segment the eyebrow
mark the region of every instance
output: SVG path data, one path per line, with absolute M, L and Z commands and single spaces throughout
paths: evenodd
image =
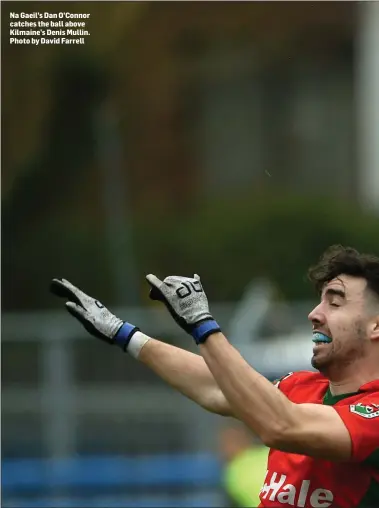
M 324 296 L 338 296 L 345 299 L 346 295 L 344 291 L 340 289 L 328 288 L 325 292 Z

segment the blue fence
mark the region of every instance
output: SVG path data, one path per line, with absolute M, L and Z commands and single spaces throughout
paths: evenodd
M 141 457 L 79 457 L 55 461 L 51 460 L 18 460 L 6 459 L 2 461 L 2 506 L 6 508 L 30 508 L 73 507 L 78 508 L 147 507 L 189 507 L 220 506 L 220 489 L 221 465 L 215 456 L 208 454 L 194 455 L 165 455 Z

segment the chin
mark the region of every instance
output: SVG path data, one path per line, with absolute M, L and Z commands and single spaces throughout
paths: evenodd
M 319 358 L 315 356 L 313 356 L 311 360 L 311 364 L 313 368 L 314 368 L 322 373 L 326 371 L 330 365 L 331 363 L 330 359 L 326 358 Z

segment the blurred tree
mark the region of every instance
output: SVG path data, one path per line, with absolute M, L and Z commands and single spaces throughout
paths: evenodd
M 197 210 L 194 198 L 202 174 L 187 121 L 192 112 L 183 97 L 191 93 L 188 83 L 196 76 L 197 58 L 209 41 L 233 40 L 239 34 L 246 43 L 279 51 L 282 41 L 291 38 L 297 29 L 329 23 L 334 33 L 350 29 L 352 9 L 336 4 L 315 6 L 310 4 L 291 9 L 279 5 L 274 17 L 270 7 L 259 3 L 227 3 L 221 6 L 216 20 L 213 7 L 207 3 L 170 4 L 147 2 L 105 2 L 99 3 L 78 2 L 67 4 L 73 12 L 92 12 L 88 27 L 92 34 L 83 48 L 24 47 L 8 46 L 3 50 L 3 147 L 3 285 L 5 309 L 52 306 L 46 287 L 50 276 L 67 274 L 89 290 L 101 291 L 101 297 L 111 302 L 112 292 L 109 282 L 109 268 L 103 231 L 103 206 L 100 200 L 102 182 L 94 159 L 93 114 L 106 95 L 117 107 L 129 171 L 124 168 L 125 190 L 128 182 L 133 189 L 132 196 L 125 195 L 140 216 L 134 229 L 141 281 L 146 270 L 161 273 L 202 271 L 214 298 L 227 299 L 239 297 L 247 277 L 260 273 L 272 273 L 277 280 L 282 279 L 280 256 L 289 260 L 303 242 L 311 241 L 303 232 L 302 240 L 294 240 L 293 249 L 278 246 L 266 228 L 277 231 L 277 224 L 288 228 L 288 236 L 281 232 L 284 244 L 293 233 L 290 222 L 298 219 L 295 210 L 283 218 L 279 209 L 276 215 L 254 197 L 217 200 L 211 207 L 202 206 Z M 17 2 L 17 9 L 29 12 L 41 10 L 40 2 Z M 2 6 L 4 32 L 8 31 L 9 12 L 16 4 L 5 2 Z M 61 10 L 63 3 L 49 3 L 50 12 Z M 255 216 L 266 212 L 271 219 L 263 223 Z M 315 221 L 316 227 L 323 227 L 324 222 Z M 289 206 L 285 199 L 281 206 Z
M 97 67 L 87 58 L 83 60 L 79 58 L 59 61 L 54 72 L 54 83 L 52 87 L 54 100 L 49 125 L 47 126 L 45 144 L 38 158 L 30 164 L 28 170 L 22 171 L 12 190 L 3 200 L 3 218 L 2 239 L 5 246 L 2 257 L 3 273 L 3 283 L 8 295 L 7 304 L 12 305 L 12 295 L 18 300 L 23 294 L 21 290 L 27 271 L 22 271 L 16 262 L 24 257 L 25 263 L 32 262 L 30 255 L 34 248 L 40 249 L 40 260 L 46 256 L 46 250 L 52 247 L 58 238 L 64 237 L 60 222 L 56 221 L 55 230 L 50 228 L 49 220 L 57 210 L 67 206 L 67 200 L 74 203 L 82 192 L 82 188 L 85 184 L 82 177 L 81 170 L 94 161 L 94 138 L 92 130 L 92 117 L 94 109 L 106 92 L 105 84 Z M 38 261 L 34 260 L 34 271 L 38 265 Z M 28 251 L 24 250 L 27 244 Z
M 48 45 L 33 46 L 27 45 L 11 45 L 4 41 L 2 60 L 3 78 L 2 82 L 3 150 L 2 156 L 3 174 L 3 196 L 18 184 L 18 177 L 34 169 L 28 160 L 38 157 L 46 144 L 46 130 L 54 100 L 53 75 L 61 59 L 77 59 L 79 51 L 77 47 L 59 47 Z M 91 4 L 80 2 L 65 3 L 64 8 L 76 13 L 91 13 L 87 26 L 91 34 L 87 39 L 85 47 L 81 48 L 81 53 L 96 62 L 112 76 L 118 74 L 117 62 L 121 59 L 125 59 L 125 54 L 120 51 L 120 42 L 125 43 L 128 33 L 144 12 L 147 4 L 143 2 L 133 2 L 125 4 L 115 2 Z M 19 1 L 16 10 L 14 2 L 6 2 L 1 5 L 2 13 L 2 33 L 9 33 L 9 15 L 11 11 L 24 12 L 42 12 L 45 6 L 37 1 Z M 49 4 L 49 12 L 54 13 L 61 11 L 63 7 L 62 1 Z
M 333 198 L 317 195 L 295 195 L 272 192 L 259 194 L 247 192 L 239 197 L 218 196 L 217 201 L 212 200 L 194 204 L 193 215 L 186 220 L 172 220 L 168 223 L 140 225 L 138 233 L 138 247 L 140 264 L 143 270 L 156 269 L 157 275 L 165 276 L 173 273 L 187 275 L 200 273 L 210 299 L 221 301 L 233 301 L 239 298 L 248 282 L 255 277 L 266 276 L 276 284 L 284 297 L 290 299 L 311 298 L 315 296 L 306 279 L 307 270 L 311 264 L 315 263 L 325 248 L 336 243 L 353 246 L 358 249 L 379 254 L 379 217 L 370 215 L 349 202 L 336 202 Z
M 106 256 L 106 236 L 103 230 L 102 204 L 100 199 L 102 182 L 96 167 L 95 154 L 94 115 L 106 98 L 114 96 L 114 82 L 118 72 L 116 62 L 121 56 L 115 49 L 144 9 L 144 3 L 123 4 L 123 9 L 116 3 L 90 5 L 86 2 L 77 2 L 63 5 L 72 12 L 91 12 L 91 18 L 86 27 L 92 32 L 87 44 L 81 48 L 43 46 L 39 47 L 6 45 L 2 61 L 7 79 L 3 80 L 3 157 L 3 254 L 2 258 L 4 302 L 4 309 L 36 307 L 50 305 L 46 289 L 50 276 L 69 272 L 80 280 L 90 280 L 95 286 L 104 285 L 108 295 L 111 290 L 108 279 L 109 261 Z M 42 11 L 40 2 L 17 2 L 17 12 Z M 13 3 L 2 5 L 2 29 L 8 33 L 9 13 L 16 8 Z M 37 285 L 32 301 L 28 289 L 33 286 L 39 274 L 44 286 Z M 49 4 L 49 12 L 61 11 L 63 3 Z M 88 264 L 77 263 L 78 259 L 88 259 Z

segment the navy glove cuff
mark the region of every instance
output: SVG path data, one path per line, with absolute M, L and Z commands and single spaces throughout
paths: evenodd
M 218 324 L 215 320 L 211 319 L 212 320 L 206 320 L 195 326 L 191 332 L 192 337 L 195 339 L 196 344 L 204 343 L 209 336 L 210 335 L 217 332 L 221 332 L 221 329 Z
M 137 327 L 127 322 L 124 322 L 114 337 L 114 343 L 118 345 L 125 352 L 130 341 L 135 332 L 139 331 L 141 330 Z

